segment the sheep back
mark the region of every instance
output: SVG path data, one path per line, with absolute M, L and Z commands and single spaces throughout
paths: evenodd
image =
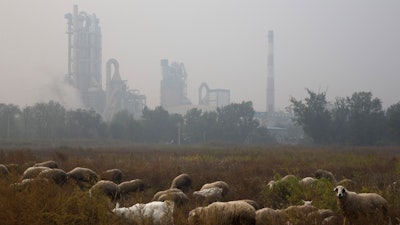
M 37 177 L 40 178 L 44 178 L 54 182 L 56 184 L 61 186 L 65 184 L 67 181 L 67 175 L 65 171 L 61 169 L 48 169 L 40 172 Z
M 189 191 L 192 186 L 192 180 L 188 174 L 181 174 L 174 178 L 171 184 L 170 188 L 177 188 L 181 190 L 185 193 L 189 192 Z
M 217 187 L 222 188 L 222 197 L 224 197 L 228 194 L 229 190 L 229 185 L 224 181 L 214 181 L 216 182 L 208 183 L 204 184 L 201 188 L 200 190 L 208 189 L 210 188 Z
M 247 203 L 243 201 L 231 201 L 229 202 L 215 202 L 205 207 L 198 207 L 192 210 L 189 214 L 188 221 L 189 225 L 240 225 L 244 224 L 249 225 L 256 225 L 256 214 L 255 210 L 252 206 Z
M 112 181 L 117 184 L 121 183 L 123 174 L 122 175 L 122 171 L 119 169 L 114 168 L 116 169 L 111 169 L 104 171 L 100 174 L 101 179 L 103 180 L 107 180 Z
M 122 182 L 123 183 L 118 184 L 120 191 L 121 195 L 128 194 L 133 192 L 144 191 L 146 186 L 142 179 L 135 179 L 134 180 Z
M 53 168 L 58 168 L 58 164 L 54 161 L 52 160 L 48 160 L 50 161 L 39 162 L 41 163 L 36 163 L 32 166 L 37 167 L 46 167 L 51 168 L 55 169 Z
M 89 192 L 91 196 L 95 195 L 100 194 L 110 197 L 112 199 L 118 199 L 119 197 L 119 189 L 118 185 L 111 181 L 101 180 L 94 185 L 90 188 Z
M 41 171 L 42 173 L 42 171 L 50 169 L 51 168 L 40 166 L 36 166 L 38 167 L 30 167 L 25 170 L 22 175 L 22 180 L 27 179 L 29 179 L 36 178 Z

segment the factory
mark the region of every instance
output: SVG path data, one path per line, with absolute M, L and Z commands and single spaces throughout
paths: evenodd
M 134 115 L 135 118 L 141 118 L 142 111 L 146 104 L 146 97 L 137 90 L 132 90 L 127 86 L 126 81 L 122 79 L 119 73 L 119 62 L 115 59 L 108 59 L 106 66 L 106 86 L 103 90 L 102 79 L 102 37 L 98 19 L 95 14 L 89 14 L 83 11 L 78 11 L 78 6 L 74 4 L 73 13 L 68 13 L 64 16 L 67 21 L 68 49 L 68 71 L 66 75 L 66 81 L 78 91 L 85 107 L 89 109 L 93 109 L 97 112 L 102 115 L 105 121 L 110 121 L 114 114 L 122 110 L 126 110 Z

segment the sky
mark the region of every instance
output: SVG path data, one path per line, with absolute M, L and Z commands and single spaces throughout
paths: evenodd
M 184 63 L 187 73 L 188 96 L 193 104 L 198 104 L 198 90 L 203 81 L 212 89 L 230 89 L 232 103 L 252 100 L 255 111 L 266 111 L 266 93 L 268 46 L 268 30 L 274 30 L 275 110 L 284 110 L 290 103 L 290 98 L 303 99 L 307 96 L 306 88 L 315 91 L 326 91 L 328 101 L 334 101 L 335 97 L 346 97 L 360 91 L 368 91 L 381 100 L 385 108 L 400 101 L 400 6 L 400 0 L 378 0 L 301 0 L 204 0 L 200 1 L 188 0 L 85 0 L 79 1 L 55 0 L 37 0 L 33 1 L 19 0 L 0 0 L 0 103 L 11 103 L 24 106 L 61 98 L 70 107 L 79 107 L 79 99 L 72 89 L 60 83 L 67 71 L 67 42 L 65 13 L 72 13 L 74 3 L 78 9 L 97 16 L 102 30 L 103 81 L 105 81 L 105 66 L 108 59 L 113 58 L 119 60 L 119 68 L 122 79 L 127 81 L 129 88 L 138 90 L 147 97 L 147 105 L 151 108 L 160 105 L 161 58 Z

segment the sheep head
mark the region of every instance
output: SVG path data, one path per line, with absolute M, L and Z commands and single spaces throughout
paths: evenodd
M 344 187 L 340 185 L 336 187 L 335 187 L 333 191 L 336 192 L 336 195 L 339 199 L 345 197 L 347 193 L 347 189 Z

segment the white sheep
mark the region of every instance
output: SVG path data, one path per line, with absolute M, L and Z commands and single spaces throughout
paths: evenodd
M 306 186 L 310 186 L 314 185 L 317 181 L 317 179 L 312 177 L 306 177 L 302 179 L 299 182 L 300 185 Z
M 146 204 L 142 203 L 138 203 L 130 207 L 120 207 L 118 202 L 115 207 L 112 211 L 116 216 L 122 217 L 135 224 L 141 225 L 145 224 L 160 225 L 173 225 L 174 223 L 173 217 L 174 203 L 170 201 L 162 202 L 158 201 L 154 201 Z
M 223 197 L 222 195 L 223 189 L 219 187 L 212 187 L 210 188 L 209 188 L 193 192 L 193 196 L 197 203 L 200 204 L 204 204 L 204 205 L 212 203 L 218 201 L 222 201 Z
M 216 182 L 208 183 L 204 184 L 201 188 L 200 190 L 202 190 L 211 188 L 215 187 L 222 188 L 222 197 L 226 197 L 227 193 L 228 195 L 229 189 L 230 189 L 228 184 L 224 181 L 214 181 Z
M 188 223 L 190 225 L 244 225 L 242 224 L 251 225 L 255 225 L 256 221 L 256 213 L 254 208 L 249 204 L 244 201 L 240 201 L 220 202 L 215 202 L 205 207 L 198 207 L 194 209 L 189 212 Z
M 375 193 L 357 193 L 347 190 L 344 186 L 340 186 L 340 185 L 333 189 L 336 194 L 337 198 L 337 202 L 344 215 L 344 219 L 350 221 L 350 223 L 361 219 L 362 220 L 367 218 L 372 219 L 381 219 L 387 215 L 388 209 L 388 202 L 381 196 Z

